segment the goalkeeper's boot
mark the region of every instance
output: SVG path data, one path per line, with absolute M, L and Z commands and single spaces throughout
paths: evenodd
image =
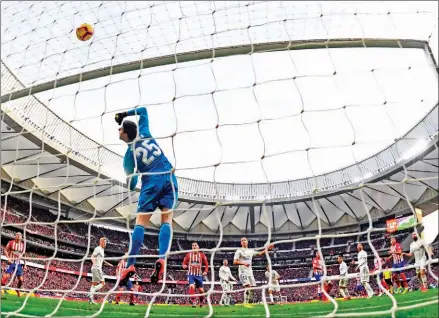
M 152 275 L 150 276 L 151 282 L 152 283 L 156 284 L 162 278 L 165 266 L 165 262 L 164 259 L 160 259 L 156 261 L 155 265 L 155 269 Z
M 135 269 L 134 265 L 132 265 L 122 271 L 120 278 L 120 286 L 124 286 L 127 285 L 128 281 L 135 273 Z

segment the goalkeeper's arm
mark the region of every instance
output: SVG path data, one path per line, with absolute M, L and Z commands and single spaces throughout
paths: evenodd
M 124 170 L 127 176 L 131 176 L 127 179 L 127 183 L 129 186 L 129 190 L 134 190 L 137 184 L 138 180 L 138 175 L 132 175 L 134 172 L 134 163 L 133 154 L 131 153 L 127 153 L 129 154 L 126 154 L 123 162 L 124 168 Z

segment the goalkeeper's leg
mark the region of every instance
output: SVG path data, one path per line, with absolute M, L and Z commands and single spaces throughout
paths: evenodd
M 155 270 L 151 276 L 151 282 L 155 283 L 162 278 L 166 265 L 165 258 L 166 254 L 170 248 L 172 237 L 172 224 L 173 210 L 177 204 L 178 196 L 178 184 L 175 175 L 172 173 L 161 190 L 161 196 L 158 200 L 158 206 L 162 212 L 161 217 L 161 225 L 159 235 L 159 259 L 155 265 Z

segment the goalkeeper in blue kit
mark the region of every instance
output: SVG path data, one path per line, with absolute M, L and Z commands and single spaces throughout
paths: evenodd
M 156 283 L 162 278 L 165 266 L 165 254 L 170 246 L 172 226 L 172 210 L 176 205 L 178 197 L 178 186 L 173 167 L 164 154 L 150 133 L 147 109 L 142 107 L 115 114 L 115 121 L 120 125 L 119 132 L 119 138 L 128 144 L 128 148 L 125 154 L 123 162 L 124 169 L 128 179 L 129 189 L 134 190 L 138 181 L 137 173 L 141 175 L 141 189 L 138 201 L 136 225 L 132 234 L 132 242 L 129 256 L 135 256 L 128 258 L 126 268 L 120 275 L 120 284 L 125 285 L 131 276 L 135 275 L 135 260 L 140 251 L 144 238 L 145 229 L 149 224 L 151 215 L 157 208 L 161 210 L 161 225 L 158 239 L 159 247 L 159 259 L 155 264 L 155 269 L 151 277 L 151 282 Z M 139 115 L 138 128 L 135 122 L 124 119 L 125 117 Z

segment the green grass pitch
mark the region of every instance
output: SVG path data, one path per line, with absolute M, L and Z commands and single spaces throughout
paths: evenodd
M 431 289 L 427 293 L 413 292 L 403 295 L 395 295 L 398 305 L 397 317 L 417 317 L 428 318 L 439 317 L 438 300 L 438 289 Z M 301 303 L 269 306 L 271 317 L 311 317 L 328 315 L 334 308 L 333 303 L 311 302 L 309 303 Z M 339 301 L 338 313 L 348 317 L 354 313 L 367 313 L 378 311 L 389 310 L 392 305 L 390 298 L 384 295 L 380 298 L 376 297 L 369 300 L 365 299 L 354 299 L 350 301 Z M 205 317 L 209 312 L 208 306 L 193 308 L 188 306 L 166 305 L 156 305 L 152 307 L 150 317 Z M 266 317 L 264 305 L 254 305 L 250 309 L 237 304 L 237 306 L 225 307 L 213 306 L 213 317 Z M 84 317 L 95 314 L 100 310 L 101 305 L 91 305 L 85 302 L 64 301 L 54 316 Z M 145 317 L 146 305 L 138 305 L 134 307 L 123 305 L 118 306 L 111 304 L 105 304 L 103 311 L 98 317 Z M 29 298 L 24 308 L 20 313 L 42 317 L 53 312 L 59 301 L 53 299 Z M 1 316 L 5 317 L 7 313 L 19 309 L 26 297 L 19 298 L 14 295 L 8 295 L 1 303 Z M 409 307 L 423 302 L 434 302 L 431 304 L 416 308 Z M 391 317 L 390 313 L 367 316 L 370 317 Z

